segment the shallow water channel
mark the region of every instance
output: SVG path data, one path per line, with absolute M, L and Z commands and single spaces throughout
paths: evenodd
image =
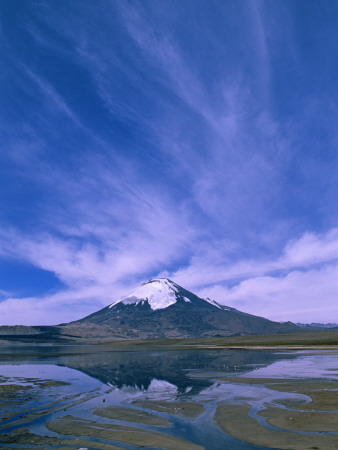
M 64 448 L 134 449 L 139 448 L 246 450 L 268 448 L 337 448 L 338 416 L 338 355 L 333 352 L 245 350 L 206 349 L 202 350 L 179 350 L 142 346 L 121 348 L 107 345 L 78 345 L 56 346 L 51 345 L 17 346 L 0 346 L 0 448 L 41 448 L 45 449 Z

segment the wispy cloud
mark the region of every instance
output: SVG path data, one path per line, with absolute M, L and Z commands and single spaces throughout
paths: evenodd
M 260 259 L 247 259 L 243 258 L 238 261 L 234 261 L 229 258 L 229 254 L 232 250 L 227 247 L 227 243 L 218 243 L 214 246 L 209 246 L 193 258 L 190 265 L 170 274 L 179 282 L 190 281 L 192 287 L 197 288 L 204 285 L 235 280 L 268 274 L 275 272 L 289 271 L 293 269 L 309 269 L 313 266 L 335 262 L 338 258 L 338 229 L 330 229 L 327 233 L 318 234 L 307 232 L 297 239 L 293 239 L 287 243 L 279 256 L 274 259 L 270 259 L 265 256 Z
M 100 284 L 110 284 L 124 277 L 130 277 L 153 270 L 164 264 L 170 264 L 170 260 L 179 257 L 193 241 L 196 233 L 193 227 L 188 224 L 184 215 L 174 211 L 172 205 L 166 204 L 154 196 L 146 198 L 144 194 L 129 200 L 124 208 L 120 201 L 117 202 L 117 215 L 115 210 L 116 205 L 103 202 L 94 212 L 85 211 L 95 206 L 91 203 L 77 205 L 76 223 L 70 224 L 72 217 L 54 216 L 54 229 L 62 232 L 62 236 L 58 237 L 50 233 L 35 233 L 31 236 L 3 228 L 1 232 L 1 251 L 2 255 L 23 259 L 45 270 L 53 271 L 64 283 L 70 286 L 78 283 L 85 284 L 90 280 Z M 124 221 L 120 221 L 122 215 L 129 215 L 130 225 L 127 229 Z M 124 195 L 124 201 L 128 198 Z
M 222 261 L 223 249 L 215 250 L 207 255 L 200 255 L 193 260 L 189 266 L 169 275 L 178 282 L 196 291 L 201 295 L 212 297 L 224 304 L 229 305 L 253 314 L 258 314 L 276 320 L 310 321 L 315 317 L 320 321 L 329 321 L 336 309 L 337 276 L 338 264 L 338 229 L 333 229 L 324 234 L 305 233 L 298 239 L 294 239 L 287 243 L 280 256 L 274 259 L 243 260 L 233 264 L 226 260 Z
M 77 239 L 73 236 L 58 238 L 52 235 L 28 236 L 2 229 L 0 242 L 1 256 L 28 262 L 41 269 L 52 272 L 67 286 L 64 290 L 56 294 L 49 294 L 31 298 L 13 298 L 7 293 L 0 305 L 2 323 L 17 323 L 19 310 L 21 318 L 25 317 L 24 311 L 34 308 L 35 313 L 30 323 L 54 323 L 78 319 L 108 304 L 130 289 L 155 273 L 159 267 L 166 267 L 179 257 L 183 257 L 186 248 L 194 238 L 194 230 L 185 226 L 182 220 L 173 221 L 173 217 L 159 206 L 143 205 L 139 207 L 142 211 L 142 225 L 140 222 L 137 230 L 125 229 L 119 224 L 115 229 L 107 227 L 103 229 L 87 222 L 84 230 L 87 234 L 87 239 Z M 140 219 L 131 214 L 130 221 Z M 143 220 L 143 214 L 148 215 L 147 219 Z M 26 323 L 28 319 L 21 319 Z M 134 209 L 133 214 L 138 213 Z

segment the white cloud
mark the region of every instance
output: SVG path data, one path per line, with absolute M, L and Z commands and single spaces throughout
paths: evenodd
M 287 275 L 279 277 L 267 276 L 251 278 L 241 282 L 233 288 L 227 288 L 219 284 L 199 291 L 200 295 L 212 297 L 219 300 L 223 303 L 249 313 L 262 316 L 276 321 L 313 322 L 338 322 L 338 264 L 332 264 L 321 268 L 304 271 L 290 271 Z
M 309 269 L 313 265 L 335 261 L 338 257 L 338 229 L 334 228 L 325 233 L 319 234 L 306 232 L 299 239 L 293 239 L 287 242 L 279 257 L 272 259 L 267 257 L 259 259 L 241 259 L 234 262 L 230 260 L 229 255 L 232 250 L 226 241 L 222 242 L 215 241 L 200 248 L 201 251 L 196 253 L 189 265 L 169 274 L 178 282 L 188 283 L 191 288 L 199 288 L 199 287 L 232 280 L 247 278 L 268 274 L 279 271 L 289 271 L 295 268 Z
M 318 234 L 306 232 L 298 239 L 293 239 L 287 243 L 280 257 L 275 259 L 245 260 L 230 264 L 228 260 L 222 260 L 222 253 L 227 253 L 221 246 L 208 254 L 202 254 L 194 258 L 189 266 L 167 275 L 177 282 L 203 296 L 208 296 L 222 303 L 256 315 L 261 315 L 273 320 L 284 321 L 290 320 L 297 321 L 338 321 L 338 229 L 334 228 L 323 234 Z M 234 283 L 233 287 L 227 287 L 230 281 Z
M 338 258 L 338 228 L 330 229 L 326 234 L 316 234 L 307 232 L 302 235 L 300 239 L 293 240 L 286 245 L 283 256 L 280 261 L 282 265 L 293 267 L 302 266 L 333 260 Z
M 46 233 L 30 236 L 25 235 L 16 231 L 3 228 L 0 233 L 1 255 L 23 260 L 43 269 L 53 272 L 57 277 L 67 285 L 71 287 L 91 284 L 104 285 L 113 283 L 126 277 L 134 277 L 166 265 L 183 253 L 195 238 L 195 230 L 187 224 L 184 217 L 175 215 L 168 205 L 149 203 L 134 204 L 128 203 L 129 211 L 133 213 L 130 218 L 131 224 L 130 228 L 125 227 L 117 221 L 114 227 L 114 216 L 108 218 L 110 226 L 104 228 L 96 227 L 96 223 L 100 221 L 100 214 L 98 210 L 96 221 L 87 222 L 79 238 L 73 235 L 59 237 Z M 95 243 L 90 243 L 90 232 L 95 239 Z
M 0 309 L 1 325 L 54 325 L 79 319 L 94 312 L 110 303 L 113 300 L 122 296 L 126 289 L 123 285 L 116 283 L 111 286 L 100 286 L 96 285 L 78 289 L 69 289 L 52 295 L 48 295 L 41 297 L 32 297 L 20 298 L 10 297 L 0 303 Z

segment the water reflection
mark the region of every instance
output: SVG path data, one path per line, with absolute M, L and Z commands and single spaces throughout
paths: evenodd
M 188 389 L 191 396 L 212 385 L 213 381 L 209 379 L 190 376 L 207 371 L 210 378 L 211 373 L 222 374 L 234 372 L 238 373 L 244 372 L 253 367 L 260 367 L 269 365 L 284 356 L 270 352 L 234 351 L 215 350 L 211 351 L 204 350 L 202 351 L 134 352 L 112 353 L 108 354 L 104 353 L 87 356 L 83 355 L 75 357 L 69 355 L 58 359 L 58 364 L 77 369 L 99 380 L 104 383 L 118 387 L 129 386 L 147 390 L 154 380 L 161 380 L 177 387 L 177 396 L 186 394 Z
M 96 379 L 105 384 L 119 388 L 128 387 L 136 388 L 147 391 L 156 379 L 177 387 L 177 396 L 187 395 L 194 396 L 206 388 L 210 387 L 213 383 L 211 376 L 235 373 L 240 374 L 252 369 L 265 367 L 284 359 L 296 358 L 296 354 L 265 351 L 233 350 L 175 350 L 165 349 L 161 351 L 151 350 L 147 347 L 138 346 L 137 351 L 117 351 L 118 347 L 110 348 L 106 346 L 22 346 L 0 347 L 0 361 L 22 362 L 29 361 L 49 363 L 67 367 L 78 370 Z M 199 377 L 203 372 L 207 372 L 208 377 Z

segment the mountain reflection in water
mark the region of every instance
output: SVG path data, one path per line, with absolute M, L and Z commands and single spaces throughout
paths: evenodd
M 219 374 L 236 372 L 237 373 L 244 372 L 253 367 L 260 367 L 268 365 L 283 357 L 272 352 L 254 351 L 232 351 L 216 350 L 188 351 L 179 351 L 129 352 L 91 355 L 88 358 L 85 354 L 79 357 L 61 357 L 58 363 L 81 371 L 107 384 L 121 388 L 125 386 L 136 387 L 146 391 L 154 380 L 162 380 L 178 387 L 177 396 L 186 395 L 189 388 L 189 396 L 194 396 L 204 389 L 212 385 L 213 381 L 208 378 L 190 376 L 196 374 L 206 372 L 209 377 L 211 372 Z
M 146 391 L 154 380 L 161 380 L 177 387 L 177 396 L 188 395 L 192 397 L 213 384 L 212 374 L 218 375 L 234 373 L 238 374 L 252 369 L 266 366 L 285 358 L 289 359 L 296 356 L 295 354 L 256 350 L 224 350 L 220 349 L 206 350 L 191 350 L 151 349 L 147 346 L 138 346 L 137 350 L 131 349 L 119 351 L 118 347 L 110 348 L 106 346 L 30 346 L 21 347 L 14 346 L 0 349 L 0 355 L 1 361 L 21 362 L 26 361 L 36 361 L 64 366 L 81 371 L 105 384 L 119 388 L 131 386 Z M 206 376 L 202 377 L 204 371 Z

